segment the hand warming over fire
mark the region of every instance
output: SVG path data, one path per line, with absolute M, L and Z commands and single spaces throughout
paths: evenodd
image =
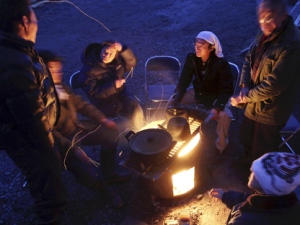
M 235 107 L 236 107 L 241 104 L 247 103 L 246 99 L 241 97 L 241 95 L 236 95 L 238 96 L 232 96 L 230 99 L 230 104 Z
M 220 188 L 215 188 L 211 189 L 209 192 L 208 190 L 209 197 L 213 197 L 216 199 L 214 200 L 220 199 L 221 201 L 224 193 L 224 190 Z

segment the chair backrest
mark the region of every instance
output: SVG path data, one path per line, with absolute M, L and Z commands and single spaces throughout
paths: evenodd
M 300 123 L 298 119 L 292 114 L 291 115 L 288 120 L 285 126 L 281 129 L 280 134 L 281 134 L 282 142 L 279 146 L 279 148 L 285 145 L 288 147 L 291 152 L 295 154 L 295 152 L 293 148 L 292 148 L 288 142 L 294 135 L 300 131 Z
M 176 57 L 170 56 L 152 56 L 146 61 L 145 66 L 145 87 L 147 87 L 149 83 L 150 84 L 177 84 L 180 74 L 181 65 L 179 61 Z
M 229 62 L 230 65 L 233 78 L 234 92 L 233 94 L 235 95 L 238 94 L 239 83 L 240 75 L 240 71 L 237 65 L 231 62 Z
M 78 83 L 78 79 L 80 72 L 81 71 L 77 71 L 75 72 L 71 75 L 69 80 L 69 84 L 72 88 L 74 90 L 81 87 L 80 86 Z

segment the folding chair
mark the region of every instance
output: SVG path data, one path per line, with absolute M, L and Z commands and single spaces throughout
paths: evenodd
M 77 71 L 75 72 L 71 75 L 69 80 L 69 84 L 72 88 L 74 90 L 80 88 L 80 84 L 79 86 L 77 79 L 78 81 L 78 77 L 80 73 L 80 71 Z
M 166 107 L 167 103 L 170 98 L 174 93 L 177 84 L 179 79 L 180 73 L 181 65 L 179 61 L 176 57 L 170 56 L 153 56 L 148 59 L 145 64 L 145 81 L 146 103 L 146 119 L 149 120 L 151 111 Z
M 233 78 L 233 80 L 234 90 L 233 95 L 237 95 L 239 91 L 239 85 L 240 75 L 240 71 L 237 65 L 231 62 L 229 62 L 229 66 L 230 65 Z M 238 108 L 236 107 L 231 107 L 231 111 L 232 111 L 234 117 L 232 118 L 232 122 L 233 121 L 237 120 L 238 116 Z M 228 104 L 230 105 L 230 99 Z
M 292 114 L 287 122 L 285 126 L 280 132 L 282 141 L 283 141 L 279 146 L 279 148 L 285 145 L 288 147 L 291 152 L 295 154 L 295 152 L 292 148 L 288 142 L 300 129 L 300 123 L 296 117 Z

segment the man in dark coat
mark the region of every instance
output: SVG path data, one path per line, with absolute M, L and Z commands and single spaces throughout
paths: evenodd
M 245 162 L 250 164 L 253 160 L 258 158 L 269 151 L 277 151 L 281 141 L 280 130 L 284 127 L 290 116 L 298 99 L 300 82 L 300 65 L 299 61 L 300 49 L 300 33 L 291 16 L 289 16 L 287 12 L 285 0 L 259 0 L 257 10 L 258 20 L 261 30 L 254 42 L 252 43 L 246 56 L 241 75 L 240 83 L 241 89 L 240 95 L 230 99 L 233 106 L 245 105 L 245 116 L 241 125 L 240 136 L 240 140 L 244 147 L 246 156 Z
M 36 224 L 55 224 L 58 220 L 60 213 L 64 209 L 66 202 L 66 192 L 61 179 L 61 167 L 54 150 L 54 139 L 52 131 L 58 120 L 59 114 L 59 103 L 51 77 L 42 61 L 39 57 L 35 50 L 36 33 L 38 28 L 36 15 L 30 6 L 29 2 L 25 0 L 0 0 L 0 115 L 0 149 L 5 150 L 7 154 L 20 169 L 26 178 L 30 193 L 34 201 L 35 209 L 37 215 Z

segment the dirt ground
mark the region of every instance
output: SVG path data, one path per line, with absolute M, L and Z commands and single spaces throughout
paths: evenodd
M 117 40 L 131 47 L 138 57 L 139 61 L 134 71 L 134 76 L 127 81 L 127 85 L 140 100 L 143 106 L 145 101 L 144 80 L 144 66 L 147 59 L 155 55 L 171 55 L 177 57 L 183 65 L 187 53 L 193 51 L 193 40 L 200 31 L 209 30 L 215 33 L 219 38 L 223 48 L 223 52 L 227 60 L 235 63 L 241 68 L 243 58 L 238 54 L 249 45 L 257 32 L 258 28 L 256 20 L 255 1 L 245 0 L 174 0 L 154 1 L 146 0 L 142 1 L 132 0 L 123 1 L 119 0 L 88 0 L 84 1 L 72 0 L 72 2 L 49 2 L 35 8 L 39 24 L 36 47 L 50 49 L 59 53 L 65 58 L 64 81 L 68 82 L 70 75 L 81 68 L 80 55 L 87 44 L 110 39 Z M 189 211 L 192 218 L 191 224 L 216 225 L 225 224 L 229 211 L 220 201 L 216 202 L 209 198 L 206 193 L 211 187 L 220 187 L 226 190 L 233 189 L 243 191 L 248 190 L 246 185 L 249 172 L 249 168 L 239 167 L 235 162 L 243 153 L 237 137 L 242 115 L 240 111 L 236 120 L 230 127 L 230 143 L 225 153 L 220 160 L 216 160 L 216 152 L 214 148 L 214 141 L 216 137 L 214 130 L 215 124 L 211 123 L 208 128 L 208 132 L 202 138 L 200 146 L 201 154 L 199 158 L 201 171 L 197 188 L 191 193 L 181 198 L 175 199 L 158 199 L 148 192 L 138 176 L 134 175 L 130 181 L 122 184 L 112 185 L 113 189 L 121 195 L 124 200 L 125 204 L 120 210 L 113 210 L 105 206 L 95 194 L 76 183 L 74 177 L 68 172 L 64 170 L 63 175 L 68 191 L 68 204 L 60 224 L 73 225 L 118 225 L 153 224 L 162 225 L 166 219 L 177 219 L 184 209 Z M 0 225 L 27 224 L 33 224 L 32 202 L 27 188 L 22 186 L 24 181 L 20 172 L 9 159 L 4 152 L 0 151 L 1 162 L 0 185 Z M 128 144 L 123 138 L 120 144 L 118 161 L 122 160 L 129 153 Z M 99 148 L 86 149 L 88 155 L 97 161 L 99 158 Z M 90 16 L 85 16 L 79 9 Z M 300 154 L 299 143 L 296 144 Z M 94 17 L 98 22 L 94 20 L 88 17 Z M 298 109 L 296 115 L 300 117 Z

